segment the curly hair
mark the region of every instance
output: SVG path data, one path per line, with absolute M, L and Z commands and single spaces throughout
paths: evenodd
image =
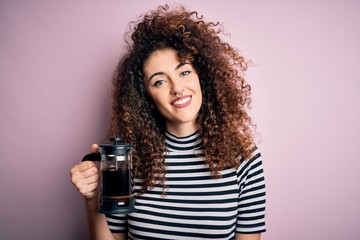
M 231 46 L 220 38 L 224 31 L 222 25 L 217 22 L 206 22 L 196 11 L 191 12 L 181 5 L 172 9 L 167 4 L 142 16 L 139 21 L 130 23 L 131 30 L 126 38 L 127 48 L 125 54 L 121 57 L 115 72 L 113 82 L 113 99 L 111 123 L 109 134 L 121 136 L 125 141 L 132 144 L 134 148 L 133 162 L 134 174 L 143 179 L 142 192 L 160 183 L 165 188 L 165 175 L 166 171 L 164 156 L 166 150 L 164 142 L 165 120 L 157 110 L 150 107 L 150 100 L 143 85 L 144 71 L 143 73 L 144 64 L 154 50 L 168 48 L 176 49 L 180 60 L 189 59 L 199 76 L 203 99 L 201 108 L 196 121 L 203 143 L 205 157 L 213 177 L 221 177 L 220 172 L 223 168 L 238 167 L 242 160 L 250 156 L 253 145 L 253 124 L 248 112 L 251 106 L 251 87 L 245 80 L 243 76 L 248 67 L 248 62 Z

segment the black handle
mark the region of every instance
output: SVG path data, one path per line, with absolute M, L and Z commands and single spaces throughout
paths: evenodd
M 99 153 L 92 153 L 85 155 L 82 160 L 83 161 L 100 161 L 101 159 L 101 154 Z

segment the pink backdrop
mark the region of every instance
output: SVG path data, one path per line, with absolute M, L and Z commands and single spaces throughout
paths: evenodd
M 359 239 L 360 229 L 360 178 L 357 151 L 359 146 L 360 86 L 359 58 L 360 54 L 360 2 L 348 0 L 328 1 L 240 1 L 236 0 L 220 1 L 189 1 L 180 2 L 204 15 L 208 20 L 219 20 L 225 24 L 225 29 L 232 34 L 230 41 L 257 64 L 247 74 L 248 80 L 252 83 L 254 100 L 252 114 L 257 124 L 261 139 L 258 144 L 263 153 L 267 182 L 268 197 L 267 218 L 268 231 L 262 238 L 266 240 L 282 239 L 301 240 L 305 239 L 350 240 Z M 103 142 L 108 127 L 110 79 L 118 58 L 121 52 L 123 35 L 128 23 L 141 13 L 167 1 L 121 1 L 117 0 L 97 1 L 24 1 L 0 0 L 0 163 L 0 239 L 86 239 L 86 221 L 82 199 L 69 181 L 69 169 L 78 162 L 93 142 Z

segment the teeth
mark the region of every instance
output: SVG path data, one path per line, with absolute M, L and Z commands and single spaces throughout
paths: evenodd
M 185 103 L 189 101 L 190 99 L 190 97 L 188 97 L 183 99 L 182 99 L 174 102 L 174 105 L 180 105 Z

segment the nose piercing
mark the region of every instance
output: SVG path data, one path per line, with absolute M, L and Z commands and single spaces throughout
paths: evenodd
M 182 97 L 183 96 L 183 92 L 181 91 L 179 92 L 177 92 L 176 95 L 178 97 Z

